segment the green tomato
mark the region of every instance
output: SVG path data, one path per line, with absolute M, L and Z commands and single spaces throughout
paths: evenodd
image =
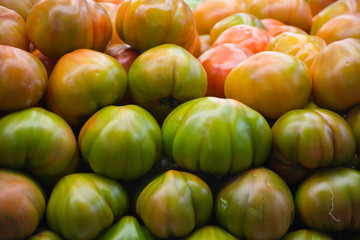
M 25 240 L 62 240 L 64 239 L 55 233 L 49 230 L 44 230 L 40 232 L 31 236 Z
M 300 230 L 294 231 L 287 234 L 281 239 L 284 240 L 331 240 L 334 239 L 328 236 L 323 233 L 313 230 L 302 229 Z
M 179 165 L 193 171 L 201 171 L 221 176 L 228 174 L 234 174 L 262 164 L 267 157 L 271 149 L 272 141 L 271 129 L 265 119 L 257 112 L 236 100 L 211 97 L 205 97 L 190 101 L 181 105 L 169 114 L 162 125 L 163 141 L 165 152 L 168 156 L 172 157 Z
M 239 239 L 235 237 L 223 229 L 217 226 L 204 226 L 195 231 L 190 235 L 187 237 L 183 239 L 186 240 L 218 240 L 216 239 L 223 240 L 237 240 Z
M 111 179 L 91 173 L 75 173 L 60 179 L 53 189 L 47 206 L 46 215 L 47 225 L 54 231 L 59 233 L 67 239 L 82 240 L 92 239 L 98 236 L 105 229 L 112 225 L 113 221 L 117 220 L 124 214 L 128 207 L 128 197 L 123 187 L 117 182 Z
M 135 105 L 127 105 L 125 106 L 109 106 L 100 110 L 89 119 L 81 129 L 79 137 L 79 144 L 82 155 L 89 163 L 94 172 L 111 178 L 131 180 L 143 175 L 149 171 L 155 162 L 159 160 L 162 154 L 162 145 L 161 130 L 155 119 L 147 111 L 140 107 Z

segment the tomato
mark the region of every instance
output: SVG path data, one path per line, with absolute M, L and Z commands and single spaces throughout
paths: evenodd
M 50 77 L 47 92 L 47 102 L 49 109 L 62 117 L 72 126 L 80 126 L 93 114 L 103 107 L 117 103 L 124 97 L 127 87 L 127 73 L 118 61 L 109 55 L 88 49 L 79 49 L 63 56 L 57 63 Z
M 286 113 L 279 118 L 272 127 L 273 143 L 273 148 L 285 157 L 288 161 L 299 164 L 307 168 L 314 168 L 332 166 L 342 166 L 349 162 L 353 159 L 356 149 L 356 142 L 354 134 L 348 123 L 339 115 L 329 110 L 323 109 L 305 109 L 303 110 L 293 110 Z
M 203 225 L 209 217 L 212 211 L 213 203 L 213 199 L 211 191 L 208 185 L 200 178 L 190 173 L 173 170 L 169 170 L 153 180 L 143 189 L 138 198 L 136 204 L 136 211 L 138 215 L 142 220 L 147 228 L 157 237 L 161 238 L 180 237 L 184 237 L 194 230 L 194 228 Z
M 270 42 L 267 48 L 268 51 L 277 51 L 290 54 L 300 59 L 310 68 L 313 61 L 320 52 L 326 46 L 326 42 L 322 38 L 315 36 L 307 35 L 299 33 L 287 32 L 280 34 L 273 38 Z
M 112 36 L 110 42 L 110 44 L 124 44 L 124 42 L 118 35 L 116 29 L 116 18 L 117 12 L 120 6 L 120 3 L 124 0 L 122 0 L 118 3 L 115 3 L 115 0 L 114 3 L 108 2 L 101 2 L 97 1 L 101 4 L 100 5 L 104 7 L 110 18 L 112 23 Z
M 162 141 L 160 128 L 156 121 L 147 111 L 136 105 L 127 105 L 122 107 L 114 106 L 110 106 L 103 108 L 92 116 L 81 129 L 79 137 L 79 144 L 82 155 L 89 163 L 94 172 L 111 178 L 131 180 L 143 175 L 149 171 L 155 162 L 159 160 L 162 154 Z
M 243 24 L 261 28 L 265 30 L 267 30 L 265 27 L 258 18 L 250 14 L 246 13 L 238 13 L 231 15 L 217 22 L 212 28 L 210 32 L 210 43 L 213 44 L 217 38 L 218 38 L 221 33 L 230 27 L 237 25 Z
M 136 104 L 144 108 L 154 115 L 157 120 L 162 122 L 170 111 L 180 104 L 192 99 L 204 96 L 206 92 L 207 84 L 207 77 L 206 72 L 199 61 L 187 51 L 183 48 L 173 44 L 165 44 L 153 48 L 146 51 L 135 60 L 130 69 L 128 76 L 129 87 L 131 95 Z
M 26 31 L 31 42 L 45 55 L 51 57 L 59 58 L 65 54 L 81 48 L 86 48 L 101 51 L 105 50 L 110 40 L 112 33 L 112 27 L 111 20 L 104 8 L 94 1 L 80 0 L 43 0 L 34 5 L 26 21 Z
M 351 127 L 355 135 L 356 141 L 356 147 L 357 153 L 360 153 L 360 104 L 356 104 L 358 105 L 354 105 L 347 113 L 346 116 L 346 120 L 349 124 Z
M 313 94 L 315 101 L 319 106 L 336 111 L 346 110 L 348 108 L 360 102 L 360 97 L 359 93 L 360 89 L 360 83 L 359 79 L 360 71 L 360 60 L 359 56 L 360 52 L 360 39 L 353 39 L 350 38 L 334 42 L 325 47 L 318 55 L 313 62 L 310 69 L 313 80 Z
M 267 157 L 271 148 L 271 131 L 269 126 L 265 119 L 257 112 L 251 109 L 245 105 L 235 100 L 210 97 L 206 97 L 190 101 L 181 105 L 171 112 L 164 122 L 162 128 L 164 149 L 166 154 L 171 157 L 181 166 L 193 171 L 198 171 L 205 172 L 220 176 L 238 173 L 252 167 L 261 165 Z
M 225 43 L 226 44 L 221 44 L 204 52 L 198 59 L 201 63 L 205 70 L 207 74 L 207 81 L 208 79 L 206 96 L 213 96 L 218 97 L 225 98 L 224 90 L 224 86 L 225 80 L 230 71 L 239 63 L 254 54 L 250 50 L 237 44 Z
M 300 186 L 297 191 L 295 199 L 298 216 L 312 229 L 323 231 L 342 231 L 346 229 L 350 230 L 359 231 L 360 227 L 360 192 L 358 187 L 360 183 L 360 172 L 356 170 L 348 168 L 328 168 L 319 171 L 305 180 Z
M 277 174 L 266 168 L 261 167 L 255 169 L 249 170 L 239 175 L 224 186 L 220 191 L 216 199 L 215 212 L 218 222 L 231 233 L 240 238 L 251 239 L 280 239 L 287 231 L 293 221 L 295 210 L 293 197 L 288 186 Z
M 329 5 L 333 3 L 338 0 L 308 0 L 308 3 L 311 9 L 313 17 L 314 16 L 315 16 L 322 10 Z
M 117 13 L 116 22 L 117 33 L 126 43 L 139 50 L 144 51 L 159 45 L 166 44 L 166 43 L 179 45 L 192 53 L 194 52 L 196 47 L 197 35 L 194 17 L 190 8 L 183 0 L 175 0 L 171 1 L 163 0 L 125 0 L 120 5 L 120 7 Z
M 43 189 L 35 180 L 21 172 L 0 168 L 0 233 L 0 240 L 10 240 L 8 239 L 20 240 L 30 236 L 36 229 L 45 211 L 46 201 Z
M 0 110 L 10 112 L 16 111 L 34 106 L 38 103 L 43 96 L 48 83 L 48 78 L 46 70 L 40 60 L 33 55 L 21 49 L 9 46 L 1 45 L 0 46 Z
M 58 60 L 59 59 L 55 58 L 48 57 L 43 54 L 37 49 L 33 51 L 32 54 L 38 58 L 43 64 L 46 69 L 47 73 L 47 76 L 50 76 Z
M 248 0 L 248 12 L 261 19 L 266 18 L 274 18 L 288 25 L 292 25 L 300 28 L 306 32 L 309 32 L 312 22 L 312 13 L 307 1 L 301 0 Z
M 287 32 L 299 33 L 303 34 L 307 34 L 308 33 L 299 28 L 294 26 L 288 25 L 278 20 L 271 18 L 263 18 L 265 19 L 261 19 L 262 24 L 263 24 L 271 35 L 275 37 L 276 36 L 282 33 Z
M 221 33 L 216 40 L 212 45 L 212 47 L 218 46 L 218 45 L 226 43 L 235 43 L 247 48 L 254 53 L 259 53 L 257 52 L 265 51 L 272 37 L 268 32 L 260 28 L 248 25 L 242 24 L 240 25 L 236 25 L 228 28 Z
M 226 79 L 224 88 L 226 97 L 235 99 L 242 102 L 257 111 L 265 117 L 275 119 L 279 117 L 287 111 L 304 107 L 310 98 L 312 87 L 312 81 L 310 73 L 306 64 L 294 56 L 284 53 L 272 51 L 265 51 L 253 55 L 249 57 L 236 66 L 229 74 Z
M 25 28 L 25 22 L 23 18 L 16 12 L 12 10 L 5 7 L 0 6 L 0 19 L 1 17 L 0 26 L 1 31 L 0 34 L 0 45 L 6 45 L 16 47 L 28 51 L 30 46 L 30 43 L 27 36 Z
M 205 34 L 209 34 L 212 28 L 216 23 L 224 18 L 236 13 L 242 12 L 246 12 L 247 6 L 246 0 L 202 0 L 193 10 L 193 12 L 196 23 L 197 30 L 200 35 Z
M 34 3 L 33 4 L 33 0 L 24 0 L 20 1 L 8 0 L 0 0 L 0 6 L 3 6 L 9 9 L 16 11 L 22 17 L 25 22 L 31 9 Z
M 46 211 L 46 218 L 47 224 L 52 230 L 68 239 L 94 239 L 104 230 L 111 225 L 116 220 L 123 216 L 128 207 L 128 196 L 123 187 L 117 182 L 108 178 L 91 173 L 75 173 L 66 176 L 59 180 L 51 192 Z
M 129 45 L 125 44 L 113 44 L 109 45 L 105 52 L 107 54 L 115 58 L 123 67 L 127 73 L 128 73 L 132 64 L 135 60 L 141 53 L 137 50 Z
M 210 35 L 208 34 L 204 34 L 199 36 L 200 46 L 200 53 L 199 53 L 200 55 L 204 53 L 207 50 L 211 48 L 210 41 Z
M 315 230 L 300 229 L 300 230 L 293 231 L 286 234 L 282 239 L 283 240 L 334 240 L 331 237 L 323 233 L 319 232 Z
M 125 0 L 94 0 L 95 2 L 102 3 L 109 3 L 118 5 L 124 1 Z
M 212 239 L 231 240 L 237 240 L 237 238 L 236 238 L 223 229 L 215 225 L 210 225 L 199 228 L 183 240 L 207 240 Z
M 39 232 L 38 233 L 33 235 L 26 239 L 29 240 L 62 240 L 64 239 L 55 233 L 49 230 L 42 230 L 43 231 Z
M 323 24 L 321 28 L 316 32 L 316 36 L 317 36 L 325 40 L 329 44 L 336 41 L 342 40 L 348 38 L 355 38 L 360 39 L 360 30 L 356 26 L 360 26 L 360 14 L 356 15 L 350 14 L 344 14 L 333 18 Z

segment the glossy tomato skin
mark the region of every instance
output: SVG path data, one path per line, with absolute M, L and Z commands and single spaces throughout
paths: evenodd
M 251 239 L 280 239 L 286 233 L 294 218 L 295 209 L 293 197 L 288 186 L 277 174 L 266 168 L 261 167 L 249 170 L 239 175 L 232 180 L 221 189 L 216 199 L 215 211 L 217 219 L 221 225 L 231 233 L 240 238 Z
M 209 173 L 220 176 L 238 173 L 254 166 L 259 166 L 264 162 L 270 151 L 271 145 L 271 130 L 265 119 L 257 112 L 236 100 L 211 97 L 205 97 L 190 101 L 181 105 L 170 113 L 163 123 L 162 128 L 164 149 L 166 154 L 171 157 L 181 166 L 193 171 L 200 171 Z
M 360 71 L 360 58 L 358 57 L 360 53 L 360 39 L 355 39 L 350 38 L 334 42 L 328 45 L 321 51 L 313 62 L 310 69 L 313 80 L 313 95 L 315 100 L 319 106 L 336 111 L 345 110 L 360 102 L 360 95 L 358 94 L 360 90 L 360 83 L 359 79 Z
M 93 114 L 103 107 L 119 102 L 125 95 L 127 87 L 127 73 L 118 61 L 109 55 L 88 49 L 79 49 L 63 56 L 57 63 L 50 77 L 47 92 L 47 104 L 50 110 L 56 113 L 62 117 L 72 126 L 80 126 Z
M 162 154 L 162 143 L 161 130 L 155 119 L 144 109 L 136 105 L 127 105 L 122 107 L 114 106 L 109 106 L 102 109 L 96 113 L 85 123 L 80 132 L 79 139 L 79 144 L 82 155 L 86 161 L 88 161 L 91 167 L 95 173 L 115 179 L 122 179 L 131 180 L 143 175 L 149 171 L 155 162 L 159 160 Z
M 64 55 L 77 49 L 85 48 L 100 51 L 105 50 L 111 38 L 112 32 L 112 25 L 111 20 L 105 9 L 97 3 L 93 1 L 81 0 L 42 0 L 33 7 L 26 21 L 26 31 L 31 42 L 45 55 L 51 57 L 59 58 Z
M 325 234 L 315 230 L 300 229 L 300 230 L 293 231 L 286 234 L 282 239 L 283 240 L 332 240 L 334 239 Z
M 273 148 L 283 154 L 288 161 L 299 164 L 307 168 L 314 168 L 332 166 L 342 166 L 348 163 L 353 159 L 356 149 L 356 141 L 353 131 L 344 118 L 332 111 L 324 109 L 305 109 L 301 110 L 293 110 L 286 113 L 279 118 L 272 127 L 273 143 Z
M 230 71 L 238 64 L 245 59 L 253 54 L 250 50 L 237 44 L 227 43 L 216 46 L 206 51 L 198 58 L 205 70 L 207 74 L 207 89 L 206 96 L 211 96 L 225 98 L 224 90 L 224 86 L 226 78 Z
M 4 240 L 12 239 L 17 240 L 21 240 L 31 235 L 36 229 L 45 212 L 46 201 L 43 189 L 35 180 L 24 173 L 8 169 L 0 169 L 0 232 L 1 230 L 0 239 Z
M 0 61 L 1 65 L 0 72 L 0 110 L 2 111 L 11 112 L 20 110 L 34 106 L 38 103 L 43 96 L 48 83 L 48 78 L 46 70 L 40 60 L 30 53 L 18 48 L 10 46 L 0 45 Z
M 127 44 L 112 44 L 108 46 L 108 47 L 105 51 L 105 53 L 115 58 L 123 67 L 127 73 L 128 73 L 132 64 L 135 60 L 141 53 L 140 51 L 134 48 Z
M 128 197 L 123 187 L 117 182 L 108 178 L 91 173 L 74 173 L 66 176 L 59 180 L 51 192 L 46 211 L 46 218 L 47 224 L 53 231 L 62 235 L 67 239 L 94 239 L 104 230 L 125 213 L 128 207 Z
M 360 193 L 358 187 L 360 183 L 360 171 L 353 169 L 339 167 L 341 168 L 330 168 L 319 171 L 305 180 L 300 186 L 297 191 L 295 199 L 298 216 L 311 228 L 321 231 L 329 232 L 348 230 L 358 231 L 360 227 Z
M 130 93 L 136 104 L 144 108 L 154 115 L 157 120 L 163 121 L 169 112 L 182 103 L 192 99 L 204 96 L 206 92 L 207 84 L 207 77 L 206 72 L 199 61 L 183 48 L 173 44 L 164 44 L 148 50 L 141 54 L 133 63 L 129 71 L 128 78 Z
M 4 167 L 28 171 L 38 179 L 42 183 L 48 185 L 54 184 L 59 178 L 66 174 L 74 172 L 76 168 L 78 160 L 78 152 L 76 140 L 74 134 L 68 124 L 61 118 L 53 113 L 41 108 L 34 107 L 13 113 L 7 115 L 0 120 L 0 165 Z
M 257 111 L 265 117 L 273 119 L 276 119 L 289 110 L 305 107 L 310 98 L 312 87 L 312 81 L 310 73 L 306 64 L 294 56 L 284 53 L 272 51 L 265 51 L 253 55 L 249 57 L 236 66 L 229 74 L 226 79 L 224 89 L 226 97 L 235 99 L 247 105 Z
M 168 43 L 178 45 L 193 53 L 195 50 L 195 43 L 198 37 L 196 29 L 195 20 L 191 10 L 187 4 L 182 0 L 175 0 L 171 1 L 161 0 L 125 0 L 120 5 L 116 19 L 116 27 L 118 35 L 125 42 L 138 50 L 145 51 L 156 46 Z
M 220 227 L 218 226 L 213 225 L 209 225 L 200 228 L 195 231 L 183 240 L 204 240 L 213 239 L 232 240 L 236 240 L 238 239 Z
M 33 235 L 26 239 L 29 240 L 63 240 L 63 238 L 57 234 L 52 231 L 48 230 L 43 230 Z
M 148 229 L 153 233 L 155 237 L 164 238 L 184 237 L 194 230 L 194 228 L 203 225 L 211 214 L 213 205 L 213 199 L 211 191 L 208 185 L 201 179 L 195 175 L 183 171 L 169 170 L 151 181 L 141 192 L 136 202 L 136 211 L 138 215 L 143 221 Z

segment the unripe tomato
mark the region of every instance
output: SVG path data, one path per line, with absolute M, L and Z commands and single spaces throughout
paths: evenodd
M 189 237 L 184 238 L 184 240 L 207 240 L 212 239 L 217 240 L 215 239 L 228 240 L 236 240 L 238 239 L 223 229 L 215 225 L 207 225 L 209 226 L 205 226 L 198 229 L 188 236 Z
M 62 240 L 64 239 L 57 234 L 49 230 L 44 230 L 40 232 L 37 232 L 39 233 L 33 235 L 26 239 L 27 240 Z
M 360 104 L 358 104 L 354 106 L 347 112 L 346 117 L 346 121 L 348 122 L 354 133 L 356 141 L 356 150 L 359 155 L 360 151 Z
M 292 232 L 290 232 L 283 237 L 282 240 L 334 240 L 331 237 L 323 233 L 319 232 L 315 230 L 300 229 Z

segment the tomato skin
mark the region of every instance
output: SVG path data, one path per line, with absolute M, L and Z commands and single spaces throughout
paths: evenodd
M 173 170 L 169 170 L 153 180 L 142 190 L 136 202 L 136 211 L 147 227 L 156 237 L 162 238 L 179 237 L 184 237 L 190 233 L 194 228 L 203 225 L 209 217 L 211 213 L 213 205 L 213 199 L 211 191 L 208 185 L 200 178 L 190 173 Z
M 197 171 L 206 172 L 214 175 L 221 176 L 238 173 L 254 166 L 259 166 L 264 162 L 270 151 L 271 147 L 271 130 L 265 119 L 258 113 L 245 105 L 235 100 L 210 97 L 204 97 L 187 102 L 181 105 L 171 112 L 162 125 L 163 141 L 165 153 L 172 158 L 182 167 L 184 167 L 191 171 Z
M 25 240 L 62 240 L 64 239 L 55 233 L 49 230 L 44 230 L 40 232 L 31 236 Z
M 104 2 L 100 2 L 98 1 L 100 5 L 104 7 L 110 18 L 112 23 L 112 36 L 109 45 L 112 44 L 125 44 L 123 40 L 118 36 L 116 28 L 116 18 L 117 12 L 120 6 L 122 0 L 118 3 Z
M 20 1 L 8 0 L 0 0 L 0 6 L 3 6 L 9 9 L 16 11 L 22 17 L 25 22 L 31 9 L 34 3 L 32 1 L 34 0 L 24 0 Z
M 274 37 L 280 34 L 285 32 L 289 32 L 305 34 L 307 35 L 308 33 L 301 29 L 297 27 L 290 25 L 288 25 L 280 21 L 273 18 L 263 18 L 265 19 L 261 19 L 262 24 L 264 25 L 270 34 Z
M 220 191 L 216 199 L 215 211 L 217 219 L 221 225 L 231 233 L 240 238 L 251 239 L 280 239 L 287 231 L 293 221 L 295 212 L 293 197 L 288 186 L 277 174 L 266 168 L 260 167 L 242 173 L 226 184 Z
M 257 111 L 265 117 L 275 119 L 279 117 L 287 111 L 304 107 L 310 98 L 312 87 L 312 81 L 310 73 L 305 63 L 291 55 L 279 52 L 271 51 L 265 51 L 252 55 L 240 63 L 230 72 L 225 81 L 224 91 L 226 97 L 235 99 L 247 105 Z
M 11 112 L 20 110 L 34 106 L 38 103 L 43 96 L 48 83 L 48 78 L 46 70 L 42 63 L 33 55 L 21 49 L 10 46 L 0 45 L 0 61 L 1 65 L 0 72 L 0 110 L 2 111 Z
M 50 57 L 59 58 L 64 55 L 77 49 L 85 48 L 100 51 L 104 51 L 109 43 L 112 33 L 112 27 L 111 20 L 104 8 L 94 1 L 80 0 L 43 0 L 34 5 L 26 21 L 26 31 L 31 42 L 45 55 Z M 44 33 L 48 34 L 44 38 Z
M 355 135 L 356 141 L 356 151 L 359 155 L 360 151 L 360 104 L 358 104 L 349 109 L 349 110 L 346 115 L 346 120 L 349 124 L 353 131 Z
M 360 71 L 360 60 L 359 56 L 360 52 L 360 39 L 355 39 L 350 38 L 334 42 L 326 46 L 318 55 L 313 62 L 310 69 L 313 80 L 313 95 L 316 102 L 321 107 L 336 111 L 345 110 L 360 102 L 360 95 L 358 94 L 360 90 L 360 83 L 359 79 Z
M 32 234 L 36 229 L 45 212 L 46 201 L 43 189 L 34 179 L 24 173 L 8 169 L 0 168 L 0 229 L 1 233 L 0 238 L 2 240 L 14 239 L 15 240 L 20 240 L 25 238 Z
M 309 0 L 308 3 L 311 9 L 313 17 L 314 16 L 315 16 L 321 11 L 329 5 L 333 3 L 338 0 Z
M 127 73 L 128 73 L 132 64 L 135 60 L 135 59 L 142 53 L 129 45 L 125 44 L 112 44 L 110 45 L 109 45 L 105 52 L 107 54 L 115 58 L 123 67 Z
M 104 230 L 123 215 L 128 208 L 128 196 L 123 187 L 117 182 L 108 178 L 91 173 L 75 173 L 66 176 L 59 180 L 51 192 L 46 211 L 46 220 L 49 227 L 55 232 L 60 234 L 67 239 L 94 239 Z
M 50 110 L 54 112 L 63 118 L 72 126 L 80 126 L 93 114 L 103 107 L 119 102 L 125 95 L 127 87 L 127 73 L 118 61 L 109 55 L 88 49 L 79 49 L 63 56 L 57 63 L 50 77 L 47 92 L 47 104 Z
M 197 39 L 197 34 L 194 17 L 190 8 L 183 0 L 175 0 L 171 1 L 161 0 L 125 0 L 120 5 L 116 19 L 116 27 L 119 37 L 126 43 L 139 50 L 144 51 L 163 44 L 173 44 L 181 46 L 191 53 L 195 52 L 195 47 Z
M 311 228 L 316 230 L 328 232 L 348 230 L 358 231 L 360 228 L 360 193 L 358 187 L 360 183 L 360 171 L 352 169 L 351 168 L 339 168 L 329 168 L 319 171 L 308 178 L 301 184 L 297 191 L 295 199 L 297 212 L 300 218 Z
M 43 54 L 37 49 L 33 51 L 32 54 L 38 58 L 43 64 L 46 69 L 47 73 L 47 76 L 50 76 L 58 60 L 59 59 L 55 58 L 48 57 Z
M 146 111 L 142 108 L 136 105 L 127 105 L 122 107 L 114 106 L 110 106 L 103 108 L 96 113 L 85 123 L 80 132 L 79 139 L 79 144 L 82 155 L 86 161 L 88 161 L 91 167 L 95 173 L 115 179 L 120 179 L 131 180 L 143 175 L 149 171 L 155 162 L 159 160 L 162 154 L 162 145 L 161 130 L 155 119 Z
M 232 240 L 239 240 L 223 229 L 218 226 L 214 225 L 209 225 L 200 228 L 195 231 L 190 235 L 183 240 L 206 240 L 213 239 Z
M 325 234 L 317 231 L 315 230 L 300 229 L 300 230 L 293 231 L 286 234 L 282 239 L 283 240 L 332 240 L 334 239 Z

